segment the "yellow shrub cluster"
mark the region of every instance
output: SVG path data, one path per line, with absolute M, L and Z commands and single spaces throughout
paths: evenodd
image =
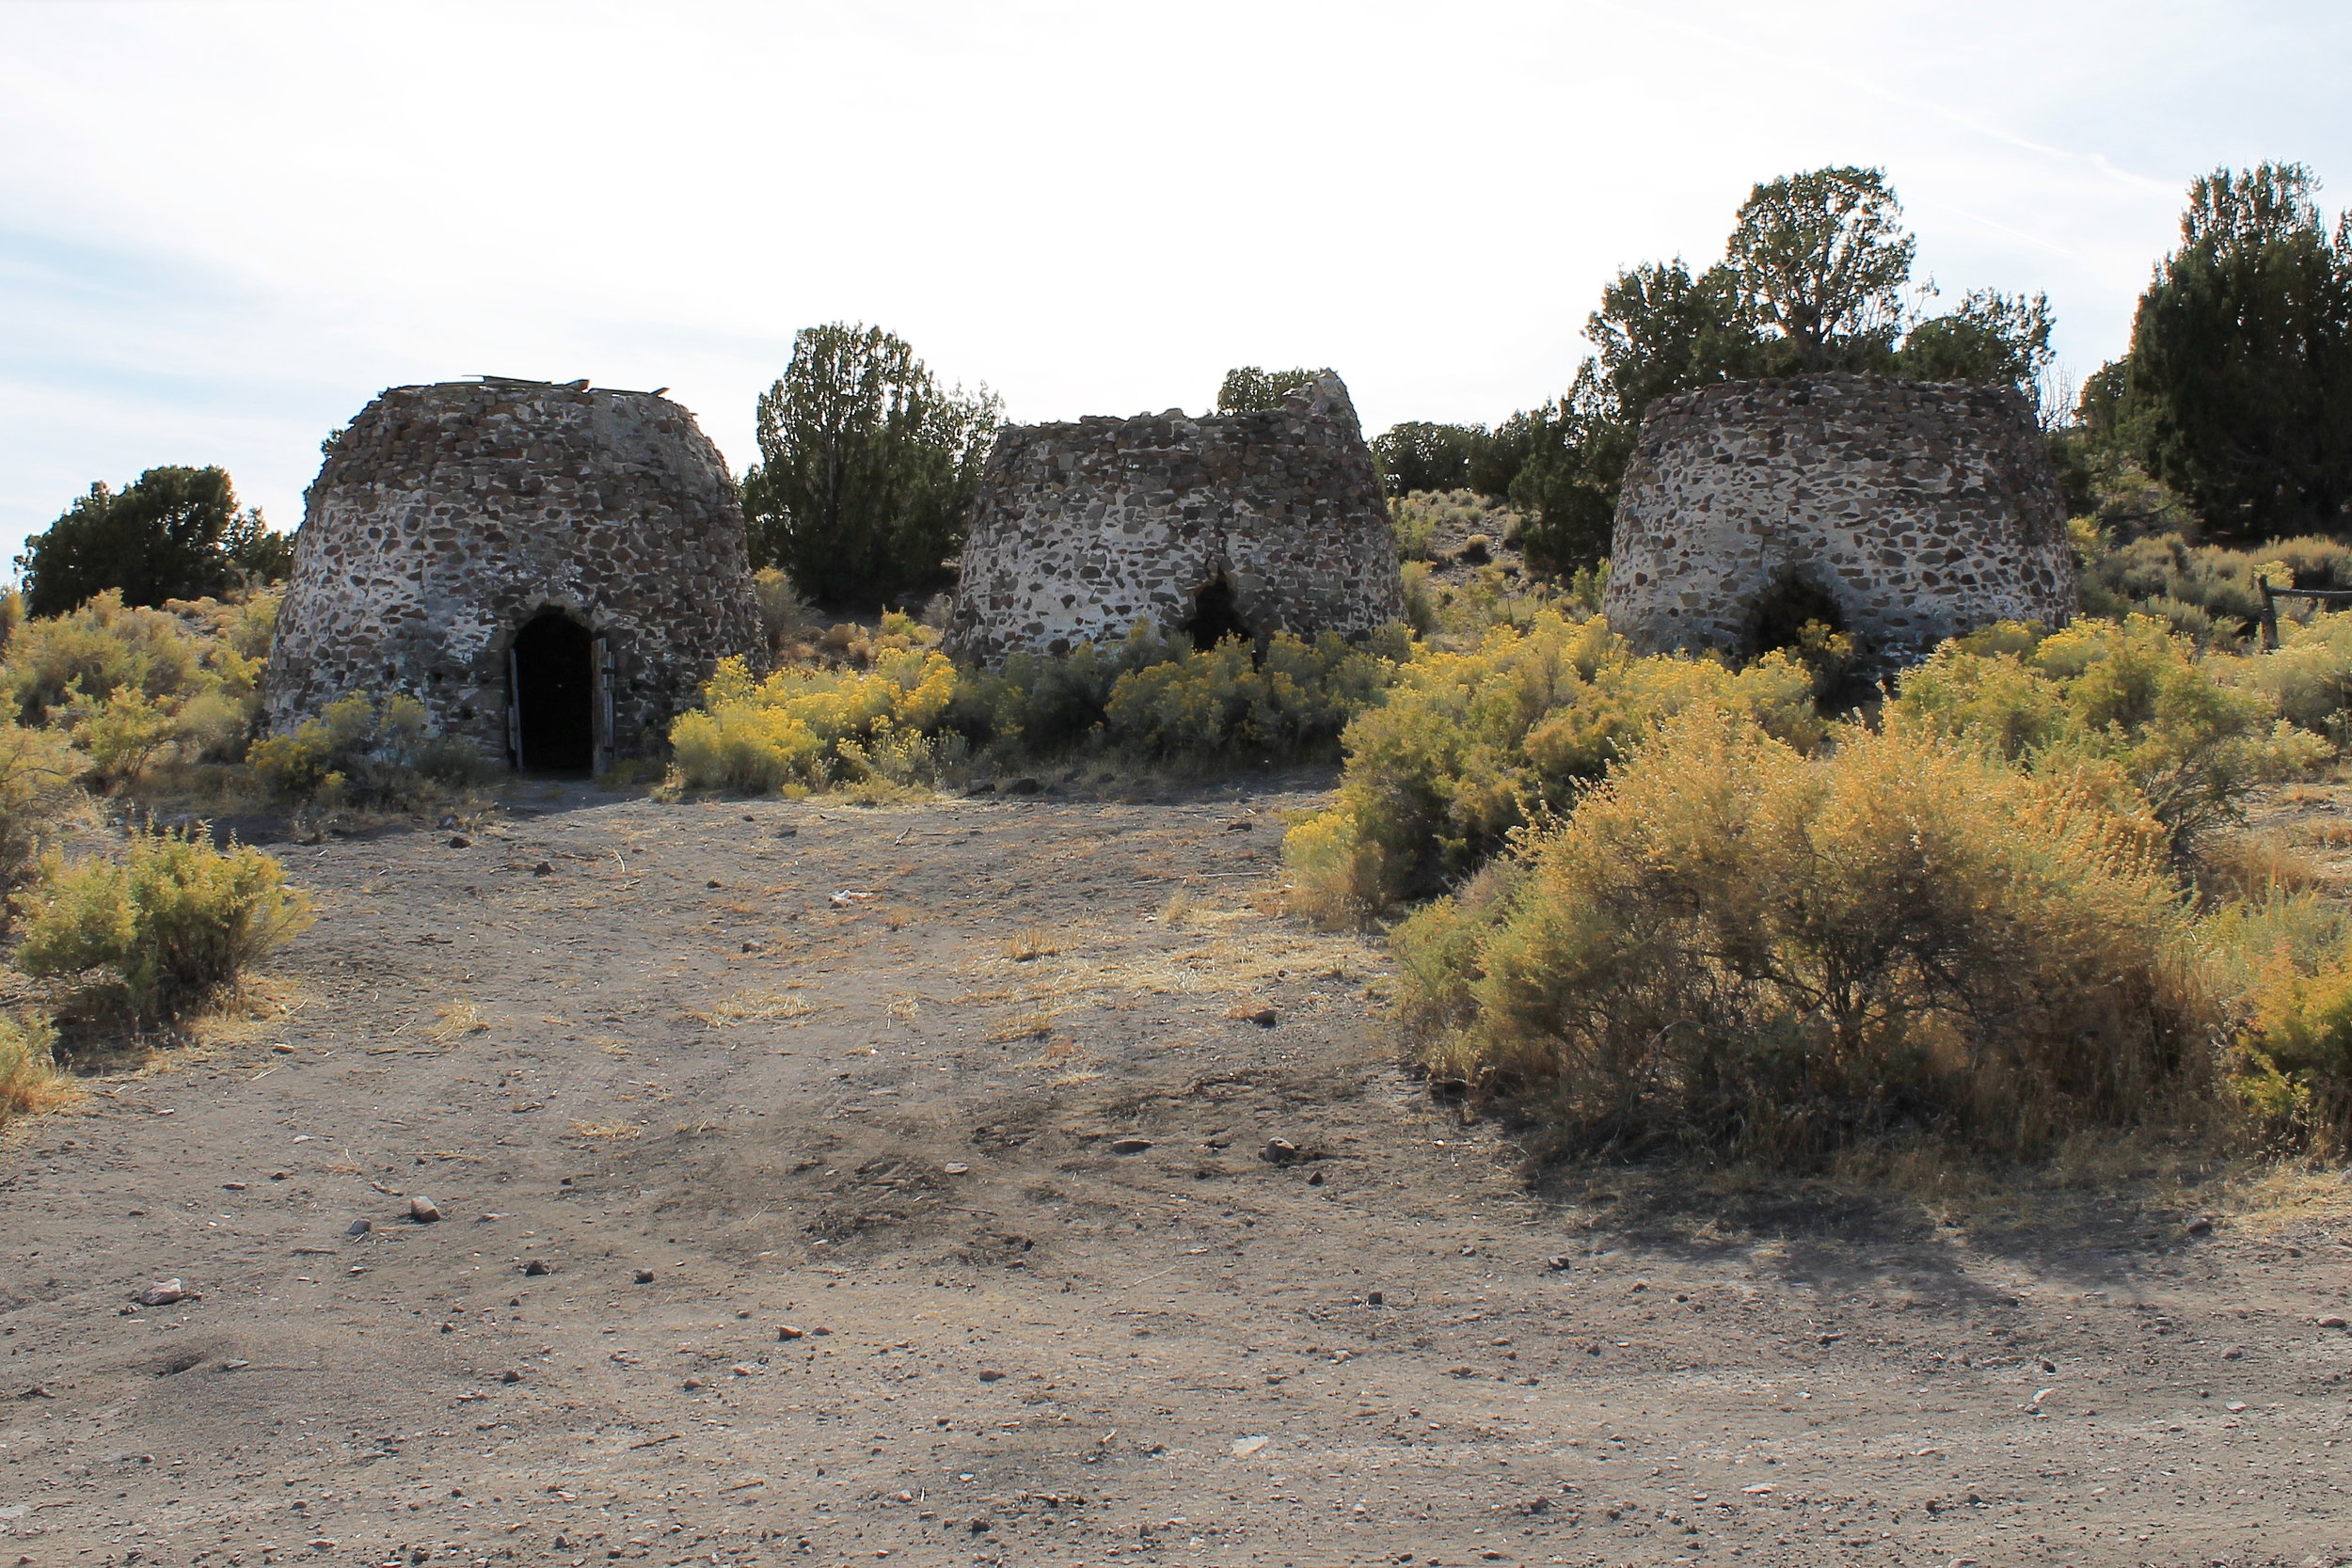
M 2149 616 L 2134 615 L 2122 622 L 2084 621 L 2055 634 L 2007 622 L 1947 644 L 1903 677 L 1890 712 L 1902 721 L 1991 748 L 2037 770 L 2103 768 L 2138 792 L 2184 847 L 2199 832 L 2233 816 L 2249 786 L 2305 769 L 2328 751 L 2323 738 L 2292 723 L 2246 669 L 2269 666 L 2223 655 L 2200 655 L 2193 641 Z
M 134 832 L 121 860 L 93 858 L 71 863 L 54 853 L 44 860 L 38 881 L 14 899 L 26 929 L 17 962 L 35 976 L 100 977 L 114 988 L 126 1010 L 141 1019 L 164 1016 L 234 984 L 244 971 L 310 922 L 308 898 L 286 884 L 280 863 L 257 848 L 234 845 L 223 851 L 198 831 L 151 829 Z
M 1749 717 L 1770 734 L 1804 751 L 1817 744 L 1825 731 L 1814 706 L 1812 673 L 1790 656 L 1772 654 L 1740 671 L 1713 658 L 1637 656 L 1596 616 L 1578 621 L 1547 610 L 1525 627 L 1493 627 L 1475 649 L 1461 654 L 1423 648 L 1400 673 L 1385 702 L 1363 711 L 1345 730 L 1346 768 L 1336 804 L 1293 828 L 1284 844 L 1302 908 L 1329 919 L 1363 919 L 1440 890 L 1500 848 L 1510 831 L 1563 809 L 1621 752 L 1661 720 L 1699 703 Z
M 759 679 L 739 658 L 724 659 L 702 691 L 703 706 L 679 718 L 670 736 L 681 781 L 690 787 L 759 792 L 810 790 L 837 782 L 875 778 L 903 784 L 931 777 L 940 758 L 928 732 L 939 724 L 955 692 L 957 676 L 953 664 L 939 653 L 909 649 L 882 652 L 869 670 L 784 668 Z
M 1432 1069 L 1542 1101 L 1568 1145 L 1627 1152 L 1681 1143 L 1801 1162 L 1867 1133 L 1951 1133 L 2008 1152 L 2023 1152 L 2073 1125 L 2129 1121 L 2207 1084 L 2219 1017 L 2153 816 L 2120 808 L 2101 781 L 2022 769 L 1915 726 L 1849 730 L 1811 757 L 1748 718 L 1700 703 L 1671 719 L 1560 824 L 1539 830 L 1462 895 L 1431 903 L 1395 931 L 1406 1013 Z

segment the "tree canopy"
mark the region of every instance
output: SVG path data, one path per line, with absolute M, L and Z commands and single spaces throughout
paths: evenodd
M 1629 266 L 1607 285 L 1585 330 L 1597 352 L 1581 366 L 1568 393 L 1551 404 L 1515 416 L 1496 430 L 1483 466 L 1489 480 L 1507 471 L 1505 495 L 1532 518 L 1522 538 L 1535 563 L 1556 571 L 1586 564 L 1607 552 L 1619 484 L 1645 411 L 1659 398 L 1714 382 L 1826 370 L 1866 371 L 1932 380 L 1965 380 L 2013 387 L 2033 402 L 2050 360 L 2051 316 L 2046 298 L 1974 290 L 1947 313 L 1924 316 L 1918 309 L 1931 292 L 1911 283 L 1915 248 L 1895 193 L 1878 169 L 1836 166 L 1757 183 L 1739 211 L 1722 260 L 1695 273 L 1681 258 Z
M 880 327 L 837 323 L 801 330 L 785 375 L 758 399 L 755 428 L 762 460 L 742 481 L 754 566 L 780 566 L 801 591 L 832 605 L 873 605 L 943 586 L 951 576 L 946 564 L 961 546 L 987 450 L 999 422 L 1001 404 L 985 387 L 969 395 L 958 388 L 944 390 L 906 342 Z
M 2160 263 L 2139 304 L 2126 357 L 2086 383 L 2083 420 L 2135 452 L 2151 471 L 2181 493 L 2213 533 L 2253 539 L 2352 526 L 2352 215 L 2328 230 L 2313 198 L 2318 182 L 2303 165 L 2266 163 L 2241 173 L 2220 168 L 2191 185 L 2178 247 Z
M 170 599 L 215 596 L 251 583 L 282 579 L 292 568 L 292 542 L 288 535 L 269 531 L 258 510 L 239 507 L 229 474 L 217 467 L 162 467 L 148 469 L 119 492 L 98 482 L 45 531 L 29 537 L 16 562 L 27 615 L 49 616 L 69 612 L 103 590 L 119 590 L 127 605 L 152 607 Z
M 1391 494 L 1405 494 L 1416 491 L 1448 491 L 1470 486 L 1473 459 L 1490 438 L 1484 426 L 1411 421 L 1397 424 L 1370 442 Z

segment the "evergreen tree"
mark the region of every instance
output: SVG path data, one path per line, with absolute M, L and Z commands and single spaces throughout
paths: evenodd
M 1419 491 L 1449 491 L 1471 485 L 1472 466 L 1491 438 L 1482 426 L 1408 421 L 1392 427 L 1371 442 L 1388 491 L 1395 496 Z
M 144 471 L 135 483 L 119 492 L 96 483 L 44 532 L 31 536 L 15 562 L 28 616 L 65 614 L 104 589 L 119 589 L 129 606 L 156 606 L 169 599 L 215 596 L 251 583 L 282 579 L 292 568 L 291 538 L 268 530 L 258 510 L 239 508 L 229 475 L 217 467 L 160 467 Z
M 2097 384 L 2107 405 L 2095 412 L 2133 444 L 2151 471 L 2182 493 L 2214 534 L 2250 539 L 2352 527 L 2352 216 L 2328 230 L 2313 198 L 2315 178 L 2299 164 L 2265 164 L 2242 174 L 2220 168 L 2191 186 L 2178 249 L 2165 259 L 2139 304 L 2120 388 Z
M 875 605 L 945 585 L 951 575 L 946 563 L 961 549 L 988 447 L 999 421 L 1001 404 L 984 387 L 976 394 L 942 389 L 907 343 L 879 327 L 835 323 L 799 332 L 787 371 L 757 402 L 757 437 L 763 460 L 743 480 L 743 493 L 754 566 L 780 566 L 804 594 L 835 605 Z

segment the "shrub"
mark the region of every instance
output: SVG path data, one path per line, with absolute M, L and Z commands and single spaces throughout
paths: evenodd
M 72 701 L 103 702 L 126 685 L 152 698 L 177 697 L 196 689 L 200 649 L 178 618 L 160 610 L 124 607 L 120 593 L 108 589 L 69 613 L 27 623 L 12 637 L 0 674 L 22 723 L 39 725 Z
M 232 844 L 225 852 L 190 829 L 135 832 L 122 860 L 90 859 L 71 865 L 54 852 L 43 860 L 38 882 L 14 900 L 27 926 L 17 961 L 29 975 L 82 977 L 103 973 L 113 983 L 126 1010 L 142 1020 L 166 1016 L 235 984 L 248 968 L 310 922 L 308 898 L 286 885 L 278 862 L 256 848 Z
M 1295 825 L 1284 842 L 1300 908 L 1328 919 L 1362 919 L 1440 890 L 1498 850 L 1511 831 L 1564 808 L 1628 745 L 1665 716 L 1700 702 L 1754 717 L 1772 734 L 1804 749 L 1825 733 L 1812 703 L 1812 673 L 1786 654 L 1768 655 L 1741 672 L 1711 659 L 1674 657 L 1639 657 L 1596 616 L 1578 622 L 1543 610 L 1526 630 L 1497 626 L 1470 653 L 1422 649 L 1400 673 L 1385 702 L 1361 713 L 1344 731 L 1345 771 L 1335 805 Z
M 62 1097 L 63 1085 L 55 1059 L 56 1031 L 47 1019 L 37 1015 L 29 1020 L 0 1012 L 0 1126 L 15 1116 L 40 1110 Z
M 1505 506 L 1465 488 L 1447 491 L 1415 490 L 1391 499 L 1390 510 L 1401 562 L 1428 561 L 1435 555 L 1437 539 L 1488 534 L 1488 546 L 1497 535 L 1507 544 L 1516 544 L 1521 524 L 1519 515 Z
M 766 645 L 771 657 L 803 653 L 820 632 L 820 626 L 812 610 L 784 572 L 771 565 L 754 574 L 754 585 Z
M 83 799 L 75 784 L 84 765 L 62 736 L 0 721 L 0 895 L 20 886 L 33 872 L 39 858 L 58 831 L 75 816 Z
M 2313 589 L 2352 588 L 2352 548 L 2336 540 L 2315 536 L 2280 539 L 2243 548 L 2195 545 L 2180 531 L 2161 531 L 2117 543 L 2113 534 L 2085 518 L 2070 524 L 2080 568 L 2083 607 L 2093 615 L 2119 618 L 2134 613 L 2149 614 L 2203 643 L 2233 642 L 2255 633 L 2260 610 L 2259 580 L 2266 577 L 2274 586 Z
M 2344 731 L 2345 709 L 2352 706 L 2352 613 L 2332 613 L 2281 626 L 2281 646 L 2274 653 L 2232 662 L 2233 683 L 2263 695 L 2289 721 L 2306 729 L 2328 735 L 2341 748 L 2348 737 Z
M 2322 1155 L 2339 1157 L 2352 1148 L 2352 950 L 2341 948 L 2307 969 L 2282 942 L 2261 972 L 2249 992 L 2250 1017 L 2230 1086 L 2275 1137 Z
M 759 792 L 820 788 L 833 782 L 874 778 L 905 784 L 932 776 L 940 760 L 925 733 L 940 721 L 955 690 L 956 672 L 942 655 L 906 649 L 882 653 L 869 672 L 787 667 L 758 680 L 739 658 L 723 659 L 702 691 L 703 706 L 680 717 L 670 733 L 680 782 L 689 787 Z
M 476 781 L 488 766 L 476 749 L 464 741 L 430 733 L 422 703 L 400 693 L 377 700 L 368 693 L 355 693 L 335 701 L 290 733 L 266 737 L 251 746 L 248 759 L 255 778 L 276 797 L 286 800 L 393 806 L 414 800 L 429 784 L 460 785 Z
M 2270 701 L 2222 677 L 2238 675 L 2236 661 L 2197 656 L 2194 644 L 2149 616 L 2134 615 L 2121 625 L 2088 620 L 2045 638 L 2036 627 L 2008 622 L 1946 644 L 1904 676 L 1890 712 L 1938 733 L 1988 745 L 2004 758 L 2024 760 L 2038 770 L 2070 772 L 2095 765 L 2140 794 L 2181 848 L 2198 834 L 2234 817 L 2248 789 L 2309 767 L 2326 751 L 2318 738 L 2277 718 Z
M 1152 760 L 1243 760 L 1263 762 L 1330 749 L 1353 716 L 1377 700 L 1406 650 L 1402 638 L 1384 641 L 1381 653 L 1352 648 L 1335 633 L 1325 631 L 1312 645 L 1286 633 L 1270 637 L 1261 658 L 1238 640 L 1228 638 L 1213 649 L 1182 652 L 1172 658 L 1120 673 L 1104 707 L 1104 729 L 1111 742 Z
M 945 722 L 977 746 L 990 746 L 1003 754 L 1050 755 L 1098 737 L 1111 693 L 1123 674 L 1175 658 L 1184 648 L 1182 642 L 1139 621 L 1123 642 L 1105 648 L 1088 641 L 1058 657 L 1022 654 L 1010 657 L 1001 671 L 961 671 Z
M 2017 768 L 1915 725 L 1841 731 L 1836 747 L 1813 759 L 1738 714 L 1697 704 L 1671 719 L 1559 826 L 1538 830 L 1460 897 L 1433 902 L 1396 930 L 1405 1014 L 1430 1068 L 1541 1106 L 1570 1147 L 1629 1153 L 1677 1144 L 1802 1163 L 1869 1134 L 1935 1132 L 2016 1153 L 2086 1122 L 2132 1122 L 2207 1083 L 2218 1012 L 2197 960 L 2186 912 L 2165 868 L 2165 832 L 2150 816 L 2120 808 L 2096 780 Z

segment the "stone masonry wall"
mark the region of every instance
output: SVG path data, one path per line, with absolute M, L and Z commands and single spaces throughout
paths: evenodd
M 1620 492 L 1605 608 L 1611 626 L 1645 649 L 1711 648 L 1753 653 L 1758 607 L 1775 582 L 1798 582 L 1827 593 L 1872 662 L 1883 667 L 1919 657 L 1940 641 L 2003 618 L 2064 625 L 2078 609 L 2061 496 L 2027 404 L 2014 391 L 1961 384 L 1912 383 L 1867 375 L 1831 373 L 1719 386 L 1659 401 L 1647 413 Z
M 423 701 L 434 726 L 506 758 L 507 644 L 525 623 L 548 608 L 564 611 L 611 643 L 616 701 L 612 746 L 619 757 L 649 753 L 723 654 L 758 657 L 763 644 L 737 492 L 722 457 L 683 407 L 653 394 L 491 379 L 387 389 L 352 420 L 311 487 L 264 680 L 270 725 L 283 731 L 344 694 L 406 692 Z
M 1119 641 L 1139 619 L 1174 631 L 1193 615 L 1196 595 L 1222 574 L 1249 631 L 1361 635 L 1405 615 L 1394 539 L 1376 468 L 1343 384 L 1328 375 L 1292 394 L 1279 410 L 1195 418 L 1168 413 L 1005 429 L 987 461 L 965 552 L 948 648 L 957 657 L 996 664 L 1012 653 L 1063 653 L 1082 641 Z

